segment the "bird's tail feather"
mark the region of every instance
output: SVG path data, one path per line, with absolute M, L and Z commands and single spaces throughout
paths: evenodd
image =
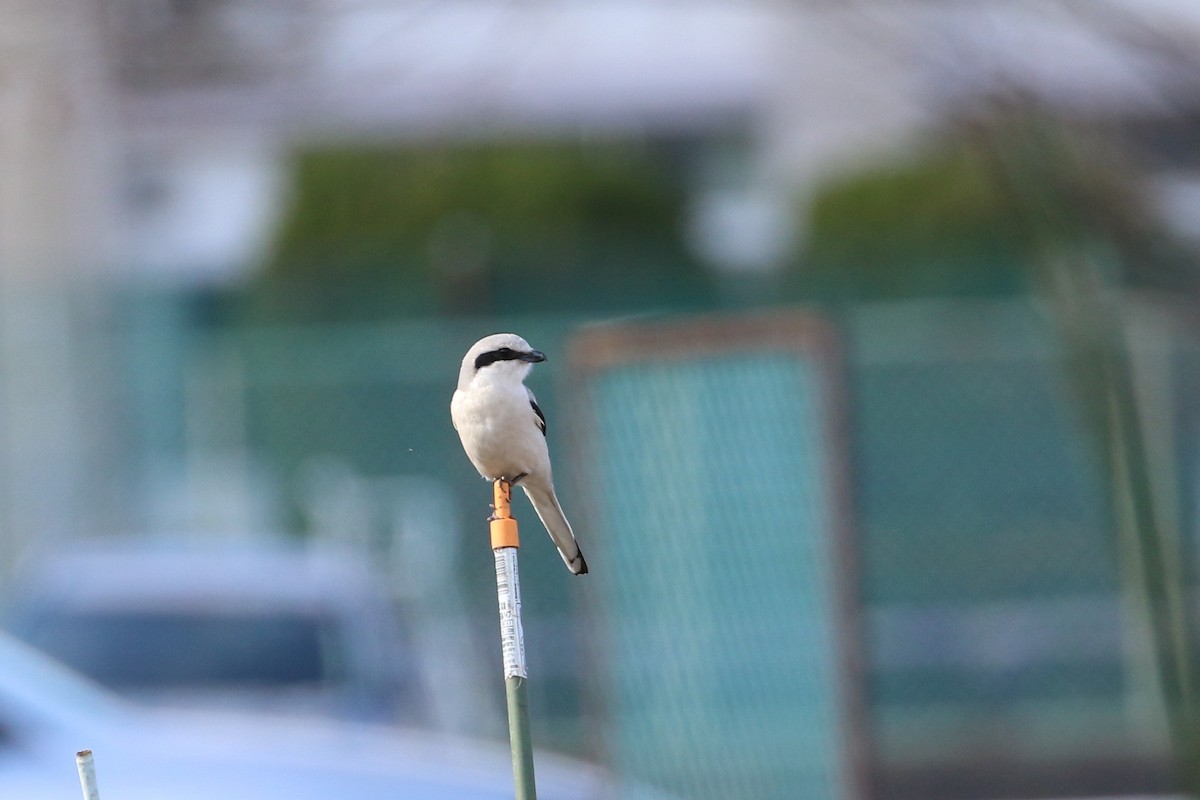
M 578 575 L 588 573 L 588 567 L 570 526 L 558 502 L 552 486 L 541 486 L 531 482 L 523 482 L 522 485 L 535 510 L 556 546 L 564 562 L 572 573 Z

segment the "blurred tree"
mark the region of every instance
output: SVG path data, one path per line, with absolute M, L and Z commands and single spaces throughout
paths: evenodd
M 404 148 L 335 148 L 305 151 L 297 156 L 293 200 L 261 279 L 249 289 L 250 306 L 266 316 L 307 319 L 349 319 L 405 314 L 592 310 L 673 304 L 707 294 L 706 275 L 686 251 L 681 235 L 684 196 L 681 184 L 651 149 L 630 145 L 515 142 Z
M 1135 174 L 1114 146 L 1093 131 L 1063 131 L 1073 142 L 1075 157 L 1048 165 L 1065 202 L 1079 211 L 1079 217 L 1070 224 L 1032 226 L 1023 206 L 1013 203 L 1012 187 L 997 171 L 991 144 L 1016 135 L 1019 127 L 1039 117 L 1032 108 L 951 124 L 934 143 L 906 162 L 878 167 L 828 183 L 816 196 L 806 248 L 793 268 L 792 281 L 797 293 L 833 299 L 869 299 L 940 296 L 1009 296 L 1029 291 L 1029 271 L 1051 239 L 1065 248 L 1095 243 L 1098 236 L 1140 256 L 1123 261 L 1118 281 L 1129 288 L 1195 292 L 1200 284 L 1190 254 L 1162 233 L 1137 195 Z
M 807 246 L 793 274 L 799 287 L 816 294 L 852 299 L 946 295 L 1014 294 L 1023 287 L 1018 263 L 1022 235 L 1004 208 L 1003 197 L 986 164 L 965 141 L 947 138 L 941 146 L 927 151 L 908 162 L 877 167 L 830 183 L 819 192 L 814 202 Z

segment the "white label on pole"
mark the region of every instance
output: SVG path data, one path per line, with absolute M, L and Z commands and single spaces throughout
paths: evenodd
M 517 549 L 512 547 L 504 547 L 494 550 L 495 561 L 502 650 L 505 678 L 515 677 L 527 678 L 523 632 L 521 620 L 521 607 L 517 553 Z

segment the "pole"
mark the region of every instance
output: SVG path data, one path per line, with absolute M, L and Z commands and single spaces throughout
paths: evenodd
M 96 778 L 93 754 L 91 750 L 86 749 L 76 752 L 76 758 L 77 768 L 80 779 L 84 800 L 99 800 L 99 795 Z
M 521 603 L 517 552 L 519 547 L 518 524 L 511 514 L 510 503 L 511 484 L 502 478 L 494 481 L 494 512 L 490 520 L 491 544 L 495 559 L 501 639 L 516 800 L 536 800 L 533 755 L 526 690 L 527 674 L 521 614 Z

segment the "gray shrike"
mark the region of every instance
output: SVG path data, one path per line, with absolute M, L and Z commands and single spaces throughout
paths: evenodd
M 482 476 L 490 480 L 504 479 L 523 488 L 570 571 L 576 575 L 588 573 L 587 565 L 556 497 L 546 441 L 546 420 L 533 394 L 523 383 L 534 363 L 545 361 L 546 356 L 515 334 L 501 333 L 482 338 L 470 348 L 462 361 L 457 388 L 450 403 L 452 420 L 468 457 Z

